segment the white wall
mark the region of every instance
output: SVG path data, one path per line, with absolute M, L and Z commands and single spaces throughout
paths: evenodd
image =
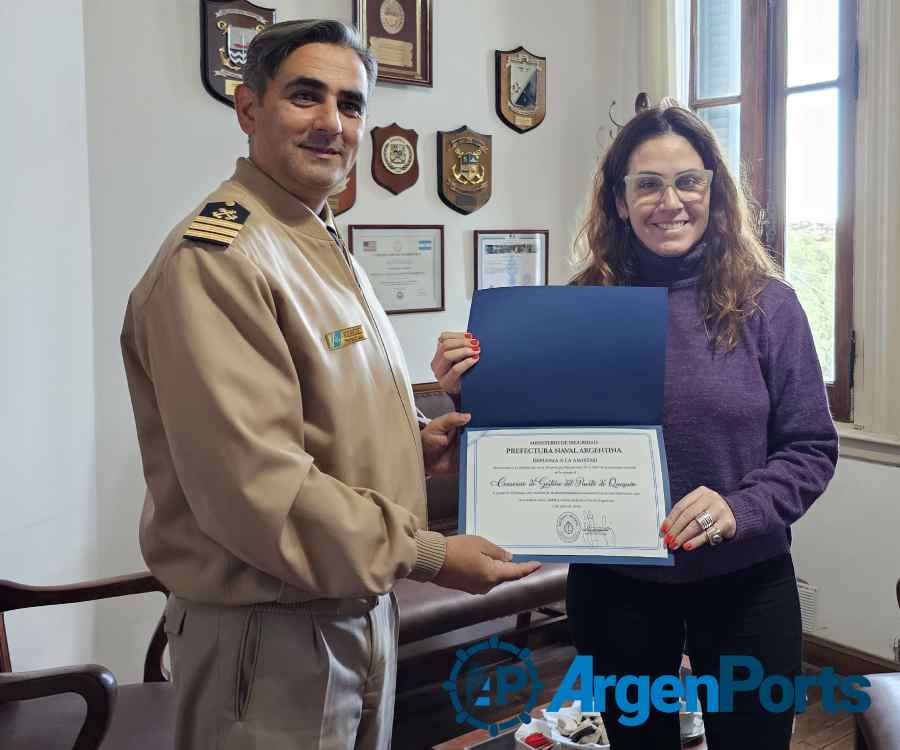
M 446 312 L 391 317 L 402 342 L 413 382 L 434 381 L 429 366 L 441 330 L 465 330 L 474 284 L 473 229 L 550 229 L 550 283 L 565 283 L 572 274 L 567 259 L 575 227 L 575 217 L 586 195 L 600 149 L 609 143 L 607 110 L 612 100 L 632 105 L 637 90 L 636 47 L 625 41 L 637 37 L 637 15 L 634 3 L 582 0 L 561 5 L 537 0 L 438 0 L 435 4 L 435 89 L 379 85 L 371 104 L 370 125 L 385 126 L 394 121 L 419 133 L 420 179 L 397 198 L 374 183 L 371 177 L 371 138 L 366 139 L 360 151 L 358 174 L 362 191 L 355 207 L 338 219 L 345 224 L 412 223 L 445 225 L 445 260 Z M 465 124 L 476 131 L 493 135 L 493 193 L 487 205 L 465 217 L 447 208 L 438 198 L 436 172 L 436 130 L 449 131 Z M 547 59 L 547 117 L 541 125 L 523 135 L 502 124 L 495 111 L 494 50 L 510 50 L 520 45 Z
M 415 381 L 433 380 L 427 365 L 440 330 L 465 327 L 472 290 L 474 228 L 549 228 L 552 283 L 562 283 L 571 275 L 565 261 L 575 218 L 600 148 L 608 142 L 606 112 L 611 100 L 632 103 L 637 90 L 636 9 L 630 0 L 568 0 L 563 6 L 538 0 L 436 0 L 434 11 L 434 89 L 379 84 L 371 104 L 369 126 L 399 123 L 420 133 L 420 179 L 398 198 L 374 184 L 371 177 L 371 140 L 367 135 L 359 156 L 357 205 L 337 220 L 343 230 L 348 223 L 432 223 L 445 225 L 447 312 L 393 317 Z M 118 339 L 126 298 L 170 227 L 232 171 L 235 157 L 245 153 L 245 141 L 231 109 L 210 97 L 200 82 L 198 17 L 196 0 L 171 0 L 140 4 L 84 0 L 92 234 L 94 243 L 95 372 L 101 570 L 110 575 L 142 568 L 135 534 L 144 488 Z M 435 130 L 454 130 L 463 124 L 494 136 L 494 196 L 485 207 L 467 218 L 445 207 L 436 194 Z M 548 59 L 548 115 L 542 126 L 521 136 L 501 123 L 494 110 L 493 51 L 521 45 Z M 134 643 L 142 647 L 160 609 L 158 600 L 99 605 L 95 658 L 115 669 L 120 678 L 136 679 L 139 662 Z M 279 19 L 320 16 L 351 20 L 351 0 L 276 2 Z
M 3 354 L 0 381 L 0 577 L 30 584 L 62 584 L 96 576 L 97 514 L 95 476 L 91 250 L 89 224 L 88 173 L 81 0 L 61 0 L 53 5 L 53 24 L 34 24 L 34 8 L 22 3 L 0 4 L 0 28 L 4 29 L 4 65 L 0 66 L 0 83 L 5 105 L 0 124 L 0 143 L 4 143 L 5 175 L 0 192 L 4 215 L 0 228 L 4 293 L 0 298 L 0 338 Z M 84 661 L 92 651 L 94 609 L 89 605 L 8 614 L 7 619 L 14 670 Z
M 1 201 L 11 218 L 0 231 L 7 291 L 2 300 L 3 366 L 0 370 L 0 513 L 0 577 L 39 583 L 56 583 L 142 569 L 136 532 L 144 485 L 117 338 L 127 295 L 169 228 L 229 172 L 245 145 L 231 110 L 207 95 L 198 77 L 198 21 L 195 0 L 163 0 L 142 4 L 95 0 L 57 0 L 53 24 L 33 32 L 31 14 L 0 4 L 0 27 L 17 29 L 7 40 L 7 59 L 29 63 L 4 66 L 3 80 L 11 114 L 0 123 L 11 178 L 5 181 Z M 615 98 L 620 120 L 637 90 L 637 10 L 631 0 L 567 0 L 564 6 L 533 0 L 435 0 L 435 89 L 378 85 L 372 104 L 370 126 L 397 122 L 420 132 L 421 175 L 417 185 L 396 198 L 371 182 L 369 138 L 360 153 L 358 205 L 338 220 L 342 223 L 440 223 L 445 224 L 447 312 L 394 317 L 415 381 L 427 380 L 433 339 L 440 330 L 465 326 L 472 289 L 472 229 L 479 228 L 548 227 L 551 239 L 551 282 L 562 283 L 570 273 L 565 261 L 577 213 L 599 150 L 607 141 L 607 106 Z M 822 635 L 886 656 L 890 637 L 900 632 L 892 588 L 898 573 L 894 530 L 900 526 L 896 490 L 900 469 L 844 459 L 829 491 L 795 528 L 797 571 L 820 587 Z M 160 599 L 137 600 L 10 615 L 8 621 L 17 669 L 91 660 L 109 665 L 123 681 L 138 679 L 142 651 L 161 608 Z M 436 198 L 435 133 L 465 124 L 494 136 L 494 194 L 489 204 L 467 218 L 449 210 Z M 520 136 L 499 122 L 493 106 L 493 51 L 521 45 L 549 58 L 548 117 L 538 129 Z M 350 0 L 278 2 L 279 18 L 319 15 L 350 19 Z M 53 48 L 53 56 L 33 52 Z
M 900 570 L 898 531 L 900 527 L 900 506 L 897 489 L 900 484 L 900 467 L 883 465 L 843 458 L 839 462 L 834 479 L 826 492 L 794 527 L 794 558 L 797 574 L 819 588 L 818 635 L 887 658 L 893 658 L 890 640 L 900 635 L 900 614 L 898 610 L 895 589 Z

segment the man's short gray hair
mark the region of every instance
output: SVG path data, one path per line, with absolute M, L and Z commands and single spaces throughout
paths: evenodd
M 243 82 L 259 96 L 263 96 L 269 82 L 274 79 L 283 61 L 296 49 L 307 44 L 318 43 L 330 44 L 353 50 L 359 58 L 366 72 L 368 89 L 367 94 L 371 96 L 377 76 L 377 61 L 373 54 L 363 45 L 355 29 L 337 20 L 313 20 L 284 21 L 274 24 L 256 35 L 249 46 L 246 63 L 243 70 Z

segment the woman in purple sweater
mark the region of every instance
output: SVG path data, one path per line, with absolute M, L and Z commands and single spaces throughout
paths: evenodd
M 689 111 L 676 107 L 643 111 L 626 124 L 609 149 L 595 176 L 594 197 L 582 234 L 590 251 L 587 267 L 573 279 L 573 284 L 667 286 L 669 307 L 663 427 L 673 505 L 660 530 L 675 557 L 675 567 L 571 565 L 568 582 L 568 612 L 578 652 L 593 656 L 594 675 L 639 675 L 654 679 L 678 674 L 685 641 L 695 675 L 719 675 L 720 656 L 751 656 L 760 662 L 765 677 L 780 675 L 792 681 L 801 669 L 801 619 L 790 546 L 790 527 L 824 490 L 834 471 L 839 446 L 811 333 L 800 303 L 754 234 L 745 198 L 730 174 L 713 132 Z M 793 709 L 771 714 L 760 704 L 758 692 L 736 693 L 733 710 L 704 714 L 708 746 L 714 750 L 789 750 Z M 606 723 L 614 750 L 675 750 L 681 747 L 678 714 L 655 712 L 641 726 L 624 726 L 612 689 L 606 689 Z M 458 392 L 460 376 L 477 362 L 481 348 L 470 334 L 442 333 L 431 369 L 447 392 Z
M 730 173 L 715 137 L 703 121 L 685 109 L 675 107 L 643 111 L 626 124 L 610 147 L 595 177 L 593 202 L 582 232 L 590 251 L 588 266 L 574 278 L 573 284 L 667 286 L 669 306 L 663 428 L 673 505 L 660 530 L 675 557 L 675 567 L 572 565 L 569 574 L 568 611 L 578 652 L 593 655 L 595 675 L 677 675 L 685 638 L 695 674 L 718 676 L 720 655 L 752 656 L 761 662 L 765 676 L 782 675 L 792 680 L 801 670 L 801 618 L 790 548 L 790 527 L 824 490 L 833 473 L 839 445 L 810 329 L 798 300 L 754 234 L 745 198 Z M 789 749 L 793 710 L 770 714 L 760 704 L 758 693 L 738 693 L 732 711 L 705 714 L 708 745 L 715 750 L 748 748 Z M 617 721 L 618 709 L 608 692 L 608 729 L 615 750 L 680 748 L 678 715 L 654 712 L 642 726 L 626 727 Z

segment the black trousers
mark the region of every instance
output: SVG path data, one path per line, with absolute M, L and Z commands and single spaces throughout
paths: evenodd
M 801 672 L 802 631 L 798 596 L 792 559 L 786 554 L 740 571 L 697 582 L 678 584 L 648 582 L 632 578 L 600 565 L 571 565 L 568 579 L 567 606 L 575 645 L 580 654 L 592 656 L 594 675 L 648 675 L 651 681 L 664 675 L 678 675 L 685 638 L 694 675 L 718 676 L 720 655 L 753 656 L 761 662 L 765 676 L 782 675 L 791 680 Z M 711 750 L 789 750 L 794 710 L 773 714 L 760 705 L 758 691 L 735 693 L 733 712 L 704 713 L 707 743 Z M 656 750 L 677 750 L 681 747 L 678 714 L 652 711 L 644 724 L 633 727 L 621 725 L 613 689 L 607 689 L 605 719 L 613 749 L 652 748 Z M 636 687 L 628 700 L 636 700 Z M 736 670 L 737 679 L 747 674 Z M 774 699 L 782 697 L 776 688 Z

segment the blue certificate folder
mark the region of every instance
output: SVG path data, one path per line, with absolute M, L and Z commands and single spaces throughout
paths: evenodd
M 476 291 L 471 307 L 468 330 L 478 338 L 484 355 L 461 381 L 462 410 L 473 414 L 469 427 L 599 426 L 660 425 L 662 420 L 668 290 L 660 288 L 586 286 L 582 287 L 545 286 L 500 288 Z
M 568 427 L 633 427 L 656 428 L 661 456 L 666 513 L 672 508 L 661 429 L 664 389 L 668 294 L 666 288 L 545 286 L 499 288 L 475 291 L 467 329 L 478 338 L 484 356 L 463 378 L 461 386 L 461 409 L 473 415 L 460 440 L 460 532 L 465 531 L 467 438 L 469 429 Z M 673 565 L 672 555 L 659 559 L 607 556 L 566 558 L 557 553 L 546 557 L 530 554 L 526 558 L 554 561 Z

